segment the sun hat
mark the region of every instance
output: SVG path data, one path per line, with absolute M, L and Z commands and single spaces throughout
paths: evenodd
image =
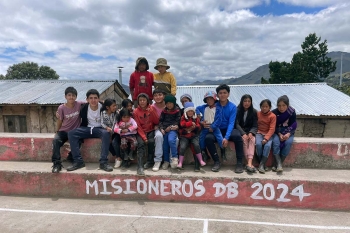
M 171 67 L 167 65 L 167 60 L 164 58 L 158 58 L 156 62 L 156 66 L 153 68 L 157 70 L 158 66 L 164 66 L 167 68 L 165 69 L 169 69 Z

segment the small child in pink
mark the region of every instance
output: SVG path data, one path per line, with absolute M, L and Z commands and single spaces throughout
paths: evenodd
M 115 125 L 114 130 L 114 132 L 120 134 L 121 138 L 121 149 L 124 155 L 128 150 L 128 142 L 130 145 L 130 150 L 128 156 L 130 160 L 133 160 L 133 153 L 136 149 L 137 145 L 137 141 L 136 137 L 137 131 L 137 124 L 133 118 L 132 119 L 132 115 L 128 109 L 122 109 L 119 113 L 119 117 L 118 121 Z

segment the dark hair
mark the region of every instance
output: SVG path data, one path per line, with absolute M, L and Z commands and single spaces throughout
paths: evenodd
M 70 93 L 76 96 L 77 96 L 77 90 L 73 87 L 69 86 L 71 87 L 67 87 L 65 90 L 65 95 L 69 94 Z
M 162 93 L 165 97 L 166 94 L 163 90 L 159 89 L 154 89 L 152 94 L 154 95 L 158 93 Z
M 128 109 L 124 108 L 120 110 L 119 115 L 117 120 L 118 120 L 119 123 L 121 121 L 123 116 L 128 116 L 132 117 L 132 114 Z
M 107 107 L 109 107 L 113 104 L 116 104 L 116 101 L 113 99 L 108 98 L 104 100 L 103 105 L 100 111 L 103 112 L 101 111 L 107 110 Z
M 271 101 L 269 99 L 265 99 L 260 102 L 260 107 L 265 103 L 267 103 L 271 109 Z
M 128 107 L 128 103 L 129 104 L 133 105 L 133 102 L 129 99 L 124 99 L 121 104 L 123 108 L 127 108 Z
M 241 119 L 243 119 L 244 112 L 245 112 L 244 110 L 243 103 L 245 99 L 250 99 L 251 101 L 251 105 L 248 109 L 248 115 L 249 115 L 253 113 L 253 104 L 251 95 L 247 94 L 246 94 L 242 96 L 240 102 L 238 106 L 237 105 L 238 113 L 239 115 L 237 116 L 240 122 Z
M 100 96 L 99 92 L 95 89 L 91 89 L 87 91 L 86 96 L 88 99 L 90 95 L 97 95 L 98 99 Z
M 282 95 L 284 96 L 280 96 L 277 101 L 277 106 L 278 104 L 278 103 L 282 101 L 283 102 L 287 105 L 288 108 L 289 106 L 289 99 L 287 95 Z
M 226 84 L 220 84 L 216 89 L 217 94 L 218 94 L 220 90 L 226 90 L 229 94 L 230 92 L 230 87 Z

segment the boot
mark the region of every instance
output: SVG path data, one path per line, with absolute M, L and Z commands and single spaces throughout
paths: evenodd
M 220 148 L 221 152 L 221 156 L 223 161 L 227 161 L 226 154 L 226 148 Z
M 200 170 L 200 165 L 198 160 L 196 156 L 194 156 L 194 170 L 195 172 L 199 172 Z
M 128 157 L 132 162 L 134 159 L 134 155 L 133 157 L 134 150 L 130 150 L 130 152 L 128 153 Z
M 260 173 L 264 174 L 265 172 L 265 164 L 268 158 L 269 157 L 262 156 L 259 166 L 259 169 L 258 169 Z
M 177 168 L 182 169 L 183 169 L 183 166 L 184 156 L 182 155 L 179 156 L 179 161 L 177 167 Z
M 152 154 L 148 154 L 147 162 L 144 164 L 144 169 L 147 169 L 153 167 L 154 165 L 153 155 Z
M 203 149 L 202 154 L 203 160 L 206 164 L 208 160 L 208 155 L 207 154 Z
M 282 172 L 283 170 L 282 165 L 282 161 L 280 155 L 274 155 L 276 163 L 276 172 Z
M 203 161 L 202 156 L 202 155 L 203 154 L 200 153 L 196 154 L 196 156 L 201 166 L 205 166 L 207 164 Z
M 137 175 L 141 176 L 145 176 L 144 170 L 143 166 L 142 157 L 138 157 L 138 162 Z

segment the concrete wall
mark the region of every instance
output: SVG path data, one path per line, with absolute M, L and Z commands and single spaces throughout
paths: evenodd
M 295 135 L 298 137 L 310 137 L 339 138 L 350 138 L 350 119 L 322 118 L 297 118 L 298 127 Z

